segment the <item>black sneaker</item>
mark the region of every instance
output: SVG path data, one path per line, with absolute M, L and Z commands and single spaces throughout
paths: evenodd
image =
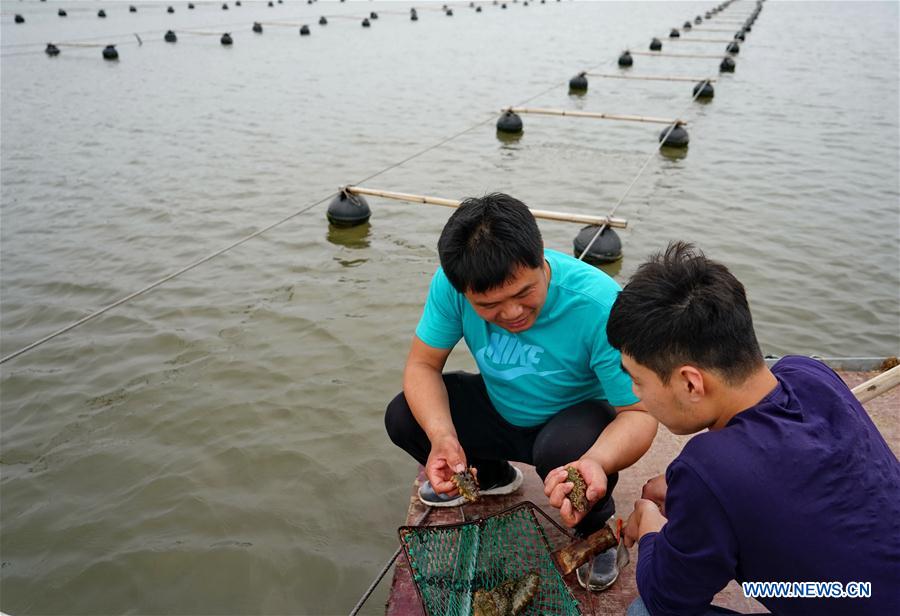
M 420 487 L 418 491 L 418 496 L 421 502 L 429 506 L 436 507 L 453 507 L 461 505 L 466 502 L 462 494 L 454 497 L 436 493 L 432 487 L 430 481 L 426 480 Z M 523 474 L 516 466 L 508 465 L 512 470 L 505 482 L 488 487 L 479 489 L 479 496 L 501 495 L 510 494 L 516 490 L 522 485 L 524 478 Z

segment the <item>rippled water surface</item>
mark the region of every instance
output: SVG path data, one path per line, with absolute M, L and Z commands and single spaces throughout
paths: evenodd
M 674 239 L 689 239 L 732 268 L 746 284 L 765 352 L 875 357 L 896 354 L 900 348 L 898 162 L 898 4 L 894 2 L 768 2 L 738 56 L 736 73 L 722 77 L 710 104 L 691 103 L 691 83 L 591 79 L 587 95 L 570 97 L 564 83 L 581 68 L 610 73 L 622 48 L 644 49 L 652 36 L 663 37 L 666 52 L 720 54 L 724 44 L 668 42 L 668 29 L 713 7 L 713 2 L 510 3 L 507 11 L 486 2 L 480 14 L 459 2 L 451 19 L 434 3 L 418 2 L 421 19 L 410 23 L 407 2 L 244 3 L 225 12 L 216 1 L 166 15 L 163 4 L 143 2 L 129 15 L 126 3 L 2 1 L 2 279 L 2 356 L 257 230 L 471 127 L 471 131 L 364 182 L 372 187 L 455 198 L 503 190 L 538 208 L 604 215 L 612 209 L 648 158 L 646 169 L 616 213 L 630 222 L 622 233 L 625 261 L 609 270 L 623 283 L 644 257 Z M 329 230 L 321 204 L 253 240 L 2 366 L 2 582 L 0 608 L 9 613 L 346 614 L 396 546 L 396 528 L 403 520 L 415 465 L 388 442 L 381 423 L 384 404 L 399 388 L 405 354 L 436 259 L 435 243 L 448 209 L 372 199 L 373 221 L 362 230 Z M 500 108 L 537 96 L 528 105 L 688 119 L 691 142 L 686 157 L 654 154 L 659 125 L 527 115 L 522 139 L 502 143 L 492 127 Z M 636 57 L 631 74 L 715 76 L 717 60 Z M 42 53 L 47 41 L 118 42 L 119 62 L 103 62 L 99 48 L 64 47 L 56 59 Z M 577 225 L 542 221 L 547 246 L 570 252 Z M 747 15 L 754 5 L 738 1 L 718 21 Z M 373 9 L 381 14 L 370 29 L 360 28 L 360 18 Z M 462 349 L 450 361 L 459 368 L 473 365 Z M 383 589 L 366 606 L 370 614 L 382 609 Z M 160 41 L 169 27 L 180 32 L 175 45 Z M 690 38 L 731 38 L 698 29 Z M 233 48 L 218 43 L 222 31 L 233 33 Z M 253 20 L 266 22 L 262 36 L 249 31 Z M 309 22 L 313 35 L 300 38 L 297 26 Z M 320 14 L 333 16 L 326 28 L 315 25 Z

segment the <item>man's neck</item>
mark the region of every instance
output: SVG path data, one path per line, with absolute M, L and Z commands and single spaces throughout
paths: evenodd
M 731 387 L 724 384 L 716 401 L 716 407 L 722 409 L 717 418 L 708 429 L 715 430 L 725 427 L 732 418 L 741 412 L 756 405 L 768 395 L 777 386 L 778 381 L 767 366 L 763 366 L 737 387 Z

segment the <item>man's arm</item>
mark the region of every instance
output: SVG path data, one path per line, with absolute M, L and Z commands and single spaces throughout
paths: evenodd
M 442 349 L 429 346 L 414 335 L 404 371 L 403 391 L 414 417 L 431 442 L 431 451 L 425 467 L 425 473 L 437 493 L 452 492 L 456 486 L 449 480 L 452 473 L 465 469 L 466 461 L 465 454 L 460 445 L 451 416 L 448 396 L 442 373 L 452 349 Z
M 626 406 L 615 407 L 616 417 L 602 432 L 595 443 L 582 457 L 591 459 L 598 463 L 608 475 L 629 467 L 642 457 L 650 447 L 657 432 L 658 422 L 643 409 L 640 402 Z

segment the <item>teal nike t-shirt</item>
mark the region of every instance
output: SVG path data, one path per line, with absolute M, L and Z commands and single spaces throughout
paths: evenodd
M 515 335 L 480 318 L 463 294 L 456 291 L 440 267 L 433 276 L 424 310 L 416 331 L 417 337 L 429 346 L 451 350 L 462 337 L 476 361 L 494 406 L 507 421 L 516 426 L 529 427 L 542 424 L 562 409 L 587 399 L 604 399 L 614 406 L 626 406 L 639 401 L 632 391 L 630 377 L 622 370 L 620 353 L 610 345 L 606 336 L 606 325 L 610 310 L 620 289 L 614 280 L 598 269 L 557 251 L 545 250 L 544 257 L 552 269 L 546 300 L 533 327 Z

